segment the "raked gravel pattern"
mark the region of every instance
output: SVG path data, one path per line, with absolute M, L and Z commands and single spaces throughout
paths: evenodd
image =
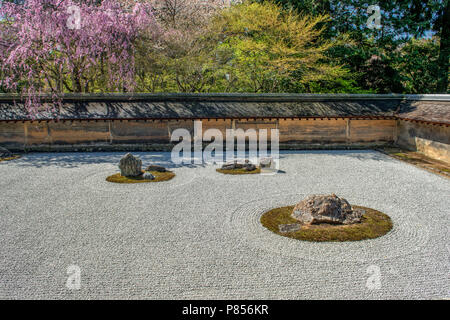
M 80 153 L 28 154 L 18 160 L 0 163 L 0 299 L 139 299 L 444 299 L 450 297 L 450 234 L 449 230 L 450 202 L 450 180 L 391 158 L 375 151 L 298 151 L 281 153 L 280 167 L 284 172 L 273 176 L 253 175 L 238 176 L 222 175 L 215 171 L 216 166 L 176 166 L 170 163 L 170 153 L 137 153 L 145 165 L 151 162 L 171 167 L 177 176 L 169 182 L 128 185 L 114 184 L 105 181 L 106 176 L 117 172 L 117 164 L 123 153 Z M 365 241 L 341 243 L 319 243 L 301 242 L 273 234 L 258 223 L 262 213 L 272 208 L 296 203 L 312 193 L 335 193 L 355 204 L 374 208 L 390 215 L 394 224 L 393 230 L 383 237 Z M 66 288 L 67 268 L 72 265 L 80 266 L 82 287 L 78 290 Z M 371 286 L 375 276 L 380 280 L 376 286 Z

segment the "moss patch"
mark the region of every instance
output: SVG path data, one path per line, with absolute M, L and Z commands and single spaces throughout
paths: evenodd
M 446 163 L 426 156 L 418 152 L 412 151 L 403 150 L 399 148 L 385 148 L 377 150 L 388 155 L 398 160 L 400 160 L 429 171 L 435 173 L 439 174 L 448 178 L 450 177 L 450 167 Z
M 299 222 L 290 216 L 293 210 L 294 206 L 287 206 L 273 209 L 263 214 L 260 220 L 263 226 L 275 233 L 279 235 L 299 240 L 317 242 L 333 242 L 354 241 L 377 238 L 384 235 L 392 229 L 393 225 L 390 217 L 383 213 L 373 209 L 357 206 L 352 207 L 366 210 L 360 223 L 349 225 L 338 225 L 322 224 L 307 226 L 302 226 L 299 231 L 285 233 L 281 233 L 278 226 L 281 224 L 288 224 L 297 223 Z
M 256 169 L 252 171 L 248 171 L 244 168 L 238 169 L 231 169 L 225 170 L 220 168 L 215 170 L 218 172 L 224 174 L 236 175 L 245 174 L 257 174 L 261 172 L 261 170 L 258 166 Z
M 146 183 L 167 181 L 172 179 L 175 175 L 176 174 L 170 171 L 162 172 L 153 171 L 149 171 L 155 178 L 154 180 L 150 180 L 144 179 L 141 177 L 125 177 L 123 176 L 119 173 L 113 175 L 106 178 L 106 181 L 116 183 Z
M 8 161 L 18 159 L 22 156 L 18 155 L 13 155 L 15 156 L 4 158 L 0 158 L 0 162 L 4 161 Z

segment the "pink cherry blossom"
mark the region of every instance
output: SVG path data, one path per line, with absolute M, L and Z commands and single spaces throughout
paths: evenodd
M 122 5 L 120 0 L 103 0 L 99 6 L 88 1 L 80 2 L 69 0 L 27 0 L 25 4 L 4 3 L 0 10 L 0 43 L 0 64 L 4 75 L 3 84 L 6 88 L 22 93 L 30 114 L 36 114 L 40 105 L 39 93 L 51 94 L 55 99 L 54 105 L 58 106 L 58 97 L 64 92 L 132 91 L 135 85 L 134 78 L 135 63 L 134 59 L 135 41 L 142 34 L 152 37 L 158 37 L 159 29 L 153 15 L 151 5 L 145 2 L 137 4 L 131 8 Z M 79 13 L 80 20 L 77 25 L 75 10 Z

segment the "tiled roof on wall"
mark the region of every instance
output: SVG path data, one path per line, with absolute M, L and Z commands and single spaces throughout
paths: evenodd
M 450 99 L 447 94 L 433 97 L 389 95 L 326 95 L 252 94 L 146 94 L 124 95 L 66 95 L 61 108 L 56 112 L 50 112 L 51 106 L 50 101 L 44 103 L 41 112 L 35 117 L 30 116 L 20 101 L 14 102 L 12 96 L 0 95 L 0 121 L 49 120 L 55 119 L 66 120 L 149 119 L 180 119 L 267 118 L 303 118 L 350 117 L 375 118 L 398 117 L 408 119 L 450 123 Z

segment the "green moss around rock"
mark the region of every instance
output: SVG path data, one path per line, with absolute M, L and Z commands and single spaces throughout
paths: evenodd
M 0 162 L 4 161 L 8 161 L 15 160 L 21 158 L 21 156 L 19 155 L 15 155 L 13 156 L 4 158 L 0 158 Z
M 365 210 L 361 223 L 346 225 L 338 225 L 322 224 L 307 226 L 301 226 L 301 230 L 282 234 L 279 230 L 279 225 L 284 224 L 288 224 L 299 223 L 291 215 L 294 206 L 287 206 L 273 209 L 263 214 L 260 220 L 263 226 L 275 233 L 282 236 L 304 241 L 321 242 L 333 242 L 356 241 L 376 238 L 385 235 L 393 228 L 393 224 L 389 216 L 376 210 L 369 208 L 357 206 L 353 206 L 353 208 L 359 208 Z
M 147 171 L 150 173 L 156 178 L 152 180 L 143 179 L 142 177 L 125 177 L 123 176 L 119 173 L 112 175 L 106 178 L 106 181 L 116 183 L 123 183 L 127 184 L 140 183 L 150 183 L 166 181 L 170 180 L 175 177 L 175 173 L 171 171 L 162 172 L 152 171 Z
M 216 169 L 217 172 L 224 174 L 234 175 L 247 174 L 256 174 L 261 173 L 261 170 L 258 166 L 256 169 L 252 171 L 248 171 L 244 168 L 236 169 L 229 169 L 227 170 L 219 168 L 220 169 Z

